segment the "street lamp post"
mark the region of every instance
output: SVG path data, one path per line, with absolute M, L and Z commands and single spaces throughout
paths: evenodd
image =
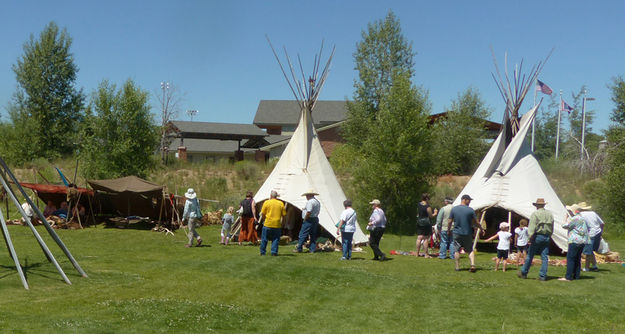
M 580 160 L 583 161 L 584 159 L 585 138 L 585 130 L 586 118 L 585 107 L 586 101 L 592 101 L 596 99 L 591 97 L 586 97 L 586 91 L 584 91 L 584 94 L 582 106 L 582 126 L 581 141 L 580 156 Z
M 187 110 L 186 112 L 188 116 L 189 116 L 191 121 L 193 121 L 193 117 L 198 113 L 198 110 Z

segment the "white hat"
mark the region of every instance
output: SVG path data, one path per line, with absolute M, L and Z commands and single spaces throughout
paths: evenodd
M 505 228 L 509 228 L 509 224 L 506 222 L 501 222 L 499 225 L 499 229 L 501 230 Z
M 378 206 L 382 203 L 377 199 L 375 199 L 370 202 L 368 203 L 371 204 L 378 205 Z
M 574 214 L 581 209 L 580 208 L 578 205 L 579 204 L 573 204 L 569 206 L 567 206 L 569 205 L 565 206 L 567 210 L 568 210 L 574 213 Z
M 592 208 L 593 207 L 589 205 L 585 202 L 579 202 L 581 203 L 577 203 L 577 207 L 578 206 L 580 210 L 591 210 Z
M 301 196 L 311 195 L 315 196 L 316 195 L 320 195 L 313 190 L 314 189 L 310 189 L 306 192 L 304 192 Z
M 197 195 L 194 190 L 193 188 L 188 188 L 187 192 L 185 194 L 185 198 L 190 199 L 195 199 Z

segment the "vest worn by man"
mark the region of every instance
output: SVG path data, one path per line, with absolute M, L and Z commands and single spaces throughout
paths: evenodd
M 245 218 L 253 218 L 252 205 L 252 198 L 244 198 L 246 199 L 242 200 L 240 204 L 243 209 L 242 215 L 241 216 Z

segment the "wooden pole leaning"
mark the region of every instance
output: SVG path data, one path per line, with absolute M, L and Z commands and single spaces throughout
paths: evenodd
M 473 253 L 474 252 L 476 252 L 476 245 L 479 238 L 479 235 L 480 229 L 477 229 L 472 248 Z M 481 228 L 485 217 L 486 209 L 482 212 L 481 218 L 479 224 Z
M 45 217 L 38 207 L 34 205 L 34 204 L 26 194 L 23 188 L 16 178 L 10 170 L 7 165 L 5 161 L 0 157 L 0 167 L 2 167 L 6 173 L 6 174 L 14 183 L 21 193 L 25 199 L 31 206 L 33 210 L 44 225 L 48 233 L 61 249 L 72 264 L 79 273 L 84 277 L 88 277 L 87 275 L 72 255 L 68 249 L 47 221 Z M 21 207 L 18 201 L 18 209 L 21 210 Z M 6 186 L 8 193 L 10 188 Z M 36 232 L 33 226 L 32 229 Z M 28 221 L 30 219 L 24 219 Z M 22 214 L 24 214 L 22 209 Z
M 15 250 L 6 224 L 2 210 L 0 210 L 0 222 L 3 235 L 6 244 L 10 255 L 15 263 L 16 267 L 24 288 L 28 290 L 29 288 L 27 281 Z
M 60 266 L 39 234 L 32 223 L 29 217 L 25 212 L 16 197 L 12 190 L 8 185 L 4 178 L 5 177 L 0 177 L 0 180 L 7 193 L 22 216 L 27 225 L 28 225 L 43 251 L 49 261 L 53 263 L 59 273 L 67 284 L 72 284 Z M 29 204 L 34 209 L 36 208 L 28 197 L 24 191 L 23 195 Z M 16 184 L 21 188 L 19 183 Z

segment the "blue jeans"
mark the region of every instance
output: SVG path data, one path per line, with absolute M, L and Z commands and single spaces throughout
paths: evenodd
M 266 255 L 266 248 L 269 238 L 271 241 L 271 255 L 277 255 L 278 253 L 279 244 L 281 233 L 282 232 L 281 228 L 271 228 L 264 226 L 262 230 L 261 240 L 260 247 L 260 255 Z
M 306 241 L 309 235 L 310 237 L 310 245 L 309 250 L 312 254 L 316 249 L 316 241 L 318 233 L 319 227 L 319 221 L 318 217 L 309 217 L 308 220 L 303 221 L 301 229 L 299 235 L 298 245 L 297 246 L 297 250 L 301 252 L 303 245 Z
M 566 257 L 567 261 L 567 268 L 565 278 L 569 280 L 579 279 L 580 277 L 582 252 L 583 252 L 585 245 L 581 244 L 569 243 Z
M 439 258 L 444 260 L 447 256 L 447 250 L 449 249 L 450 253 L 449 258 L 452 259 L 454 258 L 454 254 L 452 250 L 451 249 L 451 243 L 453 242 L 452 235 L 448 234 L 447 231 L 441 231 L 440 236 L 440 251 Z
M 540 278 L 547 278 L 548 260 L 549 246 L 550 236 L 542 235 L 536 235 L 534 242 L 532 242 L 529 248 L 528 255 L 522 268 L 521 273 L 526 276 L 532 263 L 533 258 L 536 254 L 540 254 L 542 263 L 539 273 Z
M 351 259 L 352 253 L 352 243 L 354 232 L 341 232 L 342 239 L 342 243 L 343 257 L 347 259 Z

